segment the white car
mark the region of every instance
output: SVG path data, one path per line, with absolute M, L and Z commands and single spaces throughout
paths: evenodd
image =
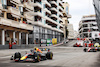
M 84 40 L 83 42 L 83 40 L 77 40 L 77 42 L 72 46 L 75 47 L 83 47 Z

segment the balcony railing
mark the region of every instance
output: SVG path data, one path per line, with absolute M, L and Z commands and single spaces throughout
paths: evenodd
M 24 16 L 29 19 L 32 20 L 33 20 L 33 16 L 27 13 L 24 13 Z
M 15 3 L 21 3 L 21 0 L 10 0 L 10 2 Z
M 32 10 L 33 10 L 33 8 L 29 3 L 25 2 L 24 1 L 24 6 L 29 9 Z
M 43 0 L 43 2 L 46 2 L 44 3 L 51 7 L 51 5 L 47 0 Z
M 23 29 L 29 30 L 33 30 L 33 26 L 31 25 L 26 24 L 17 22 L 17 21 L 6 19 L 0 17 L 0 24 L 10 26 Z
M 16 15 L 20 16 L 21 15 L 19 9 L 17 9 L 13 7 L 8 7 L 8 11 Z
M 52 1 L 49 3 L 54 4 L 57 6 L 57 2 L 56 1 Z
M 51 11 L 46 8 L 44 10 L 50 14 L 51 14 Z
M 62 12 L 63 10 L 63 9 L 60 5 L 59 8 Z
M 41 6 L 42 3 L 37 2 L 33 4 L 34 7 L 37 6 L 41 8 L 42 8 L 42 4 Z

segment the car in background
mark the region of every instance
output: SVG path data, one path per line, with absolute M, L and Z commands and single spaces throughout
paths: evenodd
M 96 42 L 94 45 L 94 47 L 100 47 L 100 44 Z
M 77 42 L 72 46 L 75 47 L 83 47 L 84 40 L 83 42 L 83 40 L 77 40 Z
M 93 45 L 90 40 L 85 40 L 84 43 L 84 47 L 91 47 Z
M 97 48 L 93 47 L 90 47 L 86 48 L 86 47 L 82 50 L 85 52 L 97 52 Z

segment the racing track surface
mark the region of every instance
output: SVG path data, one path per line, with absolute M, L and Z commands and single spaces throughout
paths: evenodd
M 76 42 L 78 40 L 72 40 L 67 43 L 62 45 L 68 47 L 73 47 L 73 46 Z
M 12 61 L 10 60 L 9 59 L 10 56 L 6 56 L 0 57 L 0 67 L 99 67 L 100 65 L 100 53 L 98 52 L 83 52 L 82 47 L 77 47 L 79 48 L 75 47 L 67 47 L 62 46 L 58 47 L 52 47 L 51 50 L 53 51 L 54 55 L 54 56 L 53 60 L 49 60 L 38 62 L 40 63 L 26 62 L 20 62 L 22 63 Z

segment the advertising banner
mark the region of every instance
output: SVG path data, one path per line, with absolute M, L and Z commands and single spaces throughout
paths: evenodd
M 57 38 L 53 38 L 52 41 L 53 46 L 54 45 L 57 44 Z
M 47 39 L 47 46 L 51 46 L 52 44 L 52 39 Z
M 44 39 L 41 39 L 40 42 L 40 46 L 47 46 L 47 42 L 46 41 L 48 40 Z

